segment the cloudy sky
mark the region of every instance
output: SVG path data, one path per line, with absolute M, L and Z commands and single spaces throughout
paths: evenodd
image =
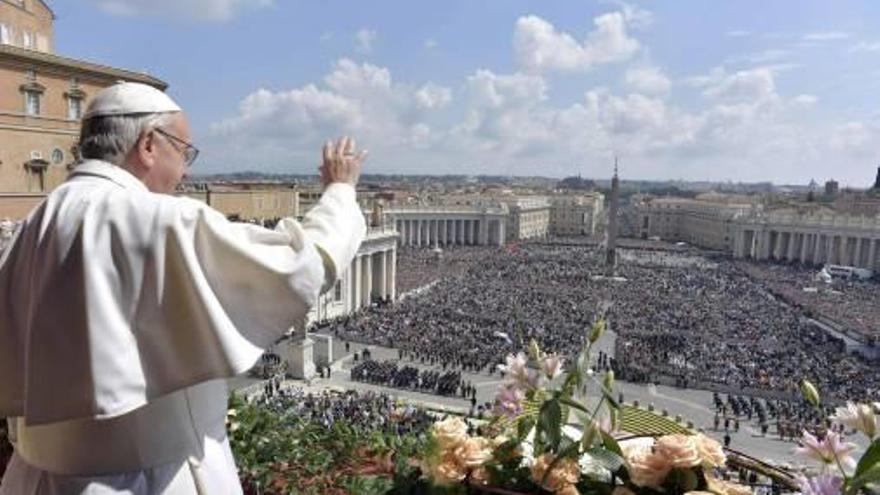
M 798 183 L 835 178 L 854 187 L 871 184 L 880 156 L 880 1 L 822 1 L 684 0 L 656 2 L 481 0 L 412 1 L 408 0 L 67 0 L 50 2 L 56 13 L 56 51 L 65 55 L 148 72 L 170 82 L 170 93 L 188 110 L 202 154 L 195 172 L 253 171 L 309 173 L 317 166 L 320 144 L 329 137 L 350 133 L 371 152 L 367 169 L 379 173 L 449 173 L 603 177 L 610 174 L 614 155 L 620 156 L 624 177 L 648 179 L 696 179 Z

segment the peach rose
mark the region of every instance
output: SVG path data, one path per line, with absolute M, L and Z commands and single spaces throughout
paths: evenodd
M 475 437 L 466 439 L 454 449 L 453 454 L 460 465 L 470 468 L 481 466 L 491 459 L 493 451 L 491 442 L 487 439 L 482 437 Z
M 569 484 L 558 490 L 554 493 L 557 495 L 581 495 L 574 484 Z
M 548 490 L 555 492 L 563 488 L 567 485 L 574 485 L 580 480 L 580 468 L 576 459 L 562 459 L 555 465 L 550 473 L 545 477 L 548 468 L 554 459 L 552 454 L 547 453 L 540 456 L 532 467 L 532 476 L 534 481 Z
M 658 454 L 667 458 L 669 463 L 675 468 L 690 468 L 700 465 L 702 461 L 694 437 L 689 435 L 677 434 L 662 436 L 655 441 L 655 450 Z
M 644 446 L 639 446 L 630 448 L 624 450 L 625 457 L 631 481 L 636 485 L 644 487 L 658 487 L 662 484 L 672 467 L 670 460 L 666 457 L 652 451 L 650 447 Z
M 428 475 L 434 484 L 444 486 L 454 485 L 463 481 L 467 475 L 467 469 L 459 464 L 453 455 L 448 454 L 443 456 L 438 463 L 428 466 Z
M 726 462 L 726 456 L 719 442 L 703 434 L 699 434 L 695 436 L 695 441 L 702 464 L 706 467 L 718 467 L 723 466 Z
M 468 429 L 467 424 L 460 418 L 452 416 L 444 420 L 438 422 L 433 425 L 432 430 L 433 435 L 442 449 L 446 450 L 453 449 L 465 441 L 468 437 L 467 433 Z
M 471 483 L 475 485 L 484 487 L 489 485 L 491 477 L 489 471 L 485 467 L 481 466 L 472 470 L 470 476 Z
M 751 488 L 731 482 L 718 479 L 708 475 L 706 478 L 708 489 L 712 492 L 719 495 L 751 495 L 752 493 Z

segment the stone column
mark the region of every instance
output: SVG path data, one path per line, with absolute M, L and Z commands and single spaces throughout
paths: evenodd
M 805 233 L 800 233 L 801 240 L 800 251 L 800 255 L 799 259 L 800 263 L 805 264 L 807 260 L 808 251 L 809 245 L 809 234 Z
M 830 264 L 834 263 L 833 257 L 834 253 L 834 235 L 826 235 L 825 244 L 825 251 L 823 257 L 823 264 Z
M 440 246 L 440 220 L 436 218 L 433 222 L 433 246 Z
M 386 259 L 385 263 L 386 269 L 386 287 L 385 291 L 389 300 L 394 301 L 396 297 L 396 249 L 392 249 L 385 252 Z
M 369 306 L 371 299 L 370 299 L 372 291 L 372 255 L 364 255 L 362 263 L 363 267 L 361 274 L 362 278 L 362 297 L 361 301 L 362 307 Z
M 353 308 L 357 309 L 362 307 L 362 288 L 363 284 L 362 280 L 363 276 L 362 263 L 362 257 L 358 255 L 355 258 L 352 271 L 353 301 Z
M 791 232 L 787 233 L 788 243 L 786 253 L 786 261 L 792 261 L 795 259 L 796 245 L 796 234 Z
M 441 226 L 442 236 L 441 235 L 442 243 L 445 246 L 449 245 L 448 244 L 448 220 L 444 218 L 441 222 Z
M 859 237 L 856 241 L 855 257 L 855 261 L 854 265 L 861 268 L 865 267 L 865 263 L 862 262 L 863 254 L 863 244 L 865 240 Z
M 876 261 L 876 256 L 877 244 L 880 243 L 880 240 L 874 239 L 869 239 L 869 257 L 867 267 L 869 269 L 873 269 L 877 266 Z
M 504 219 L 499 218 L 497 224 L 498 222 L 498 246 L 503 246 L 506 241 L 506 232 L 505 223 Z
M 488 240 L 488 220 L 484 218 L 479 221 L 479 230 L 480 234 L 479 239 L 479 245 L 488 245 L 489 241 Z
M 384 300 L 388 298 L 387 287 L 387 265 L 386 250 L 380 253 L 378 258 L 379 262 L 378 275 L 379 275 L 378 279 L 378 293 L 380 297 Z
M 457 230 L 456 234 L 457 244 L 462 246 L 464 243 L 463 236 L 464 238 L 464 220 L 456 220 L 456 230 Z

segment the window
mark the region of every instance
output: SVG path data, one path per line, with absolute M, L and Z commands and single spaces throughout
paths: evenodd
M 12 37 L 10 28 L 6 25 L 0 22 L 0 43 L 5 44 L 11 44 L 11 39 Z
M 28 31 L 22 30 L 22 37 L 23 47 L 27 49 L 35 49 L 35 42 L 34 35 Z
M 40 115 L 40 93 L 33 91 L 25 91 L 25 99 L 26 115 Z
M 82 115 L 82 98 L 74 97 L 68 97 L 68 119 L 75 120 L 81 119 Z
M 62 150 L 58 148 L 57 148 L 52 151 L 51 158 L 52 162 L 56 164 L 60 164 L 64 159 L 64 154 Z
M 342 287 L 341 280 L 337 280 L 334 287 L 334 301 L 338 302 L 342 301 Z

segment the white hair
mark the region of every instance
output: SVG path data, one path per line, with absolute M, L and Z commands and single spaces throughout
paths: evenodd
M 143 134 L 155 128 L 169 124 L 171 117 L 178 112 L 155 113 L 97 116 L 83 120 L 78 146 L 81 158 L 86 159 L 97 159 L 112 163 L 118 166 L 124 166 L 124 162 L 127 156 L 136 145 Z

